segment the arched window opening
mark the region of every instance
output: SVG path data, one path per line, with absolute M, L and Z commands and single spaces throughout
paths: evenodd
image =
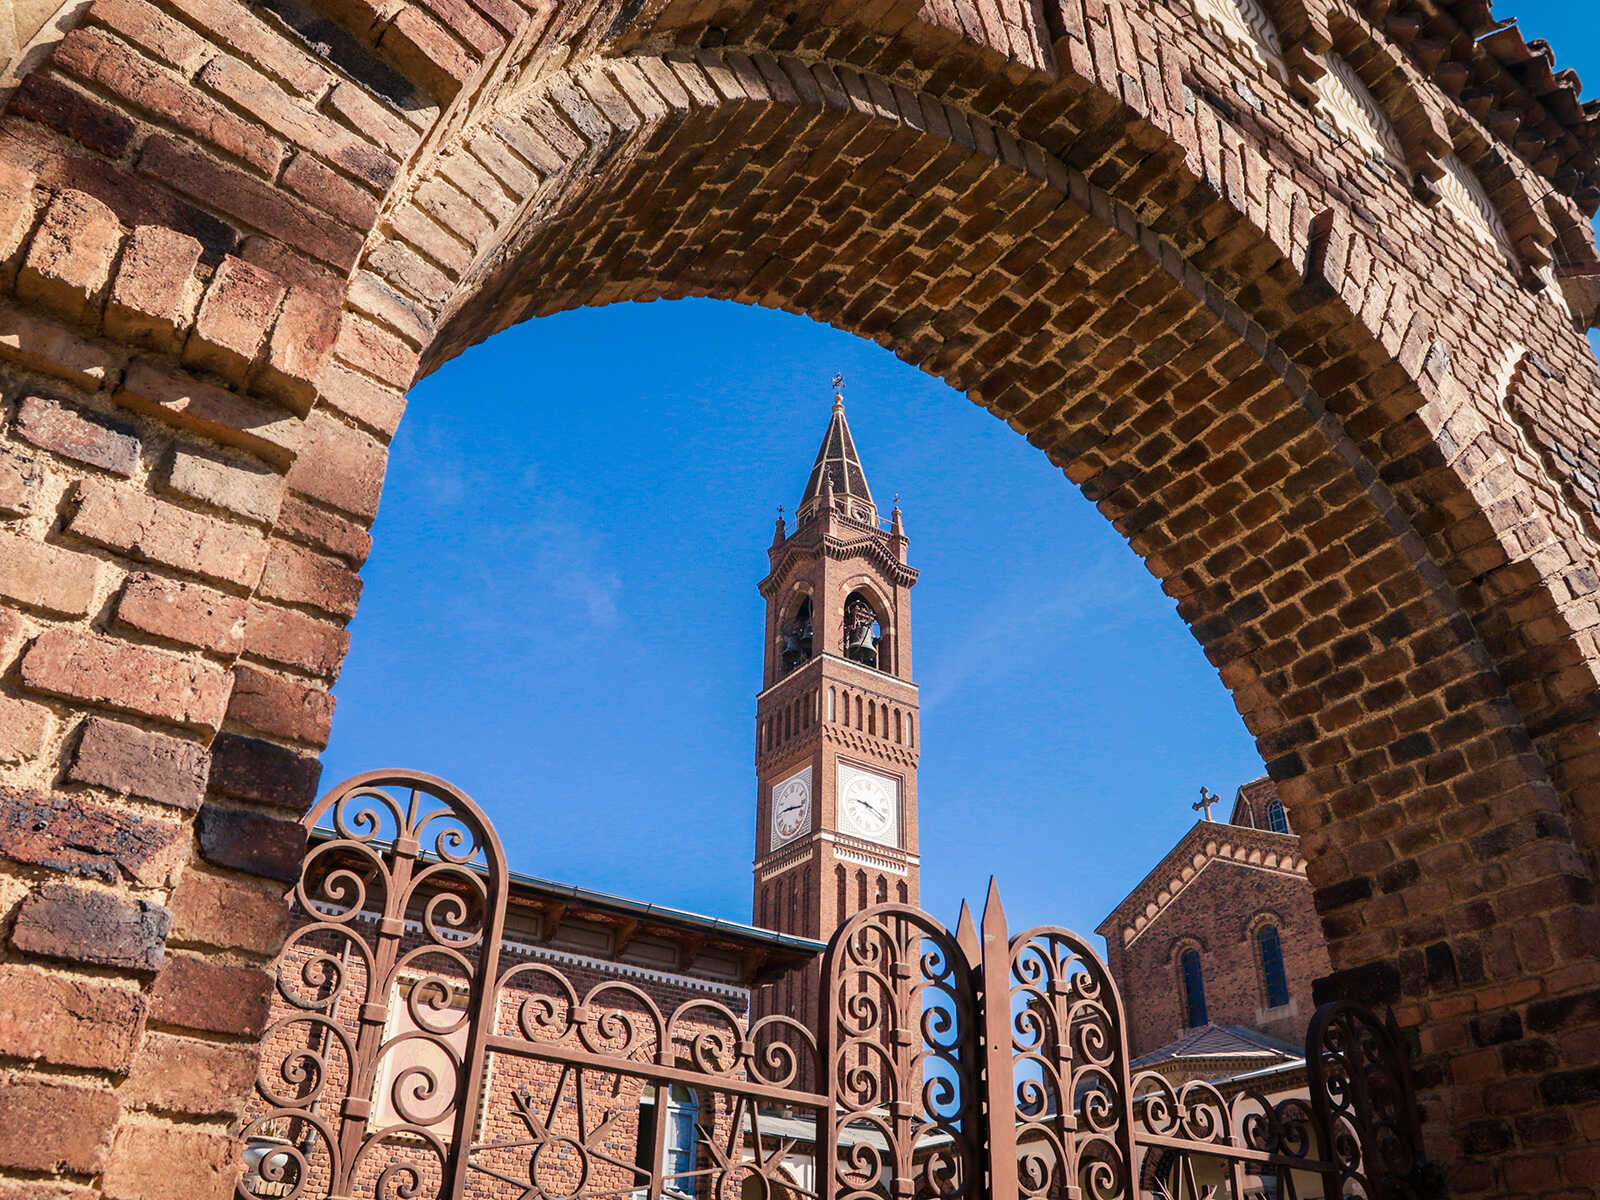
M 844 605 L 844 651 L 847 658 L 874 668 L 879 668 L 879 645 L 881 634 L 881 625 L 877 611 L 866 595 L 858 591 L 850 595 Z
M 877 877 L 876 898 L 876 903 L 881 904 L 887 902 L 888 896 L 888 890 L 887 879 L 881 875 Z
M 915 737 L 914 718 L 908 714 L 906 719 L 907 739 L 907 744 L 913 746 L 916 744 Z
M 691 1197 L 695 1191 L 695 1169 L 701 1106 L 699 1097 L 693 1089 L 678 1085 L 665 1089 L 651 1083 L 643 1089 L 640 1101 L 639 1131 L 636 1146 L 635 1166 L 640 1172 L 649 1173 L 659 1166 L 667 1193 Z M 664 1108 L 658 1111 L 664 1089 L 666 1098 Z
M 1184 991 L 1186 1027 L 1193 1028 L 1208 1024 L 1200 952 L 1194 948 L 1184 952 L 1181 958 L 1181 971 Z
M 813 634 L 812 607 L 811 598 L 807 595 L 801 601 L 793 615 L 781 630 L 782 648 L 782 672 L 787 674 L 812 658 Z
M 903 731 L 902 714 L 900 710 L 896 709 L 894 713 L 894 739 L 897 744 L 903 744 Z
M 1258 931 L 1257 936 L 1268 1008 L 1283 1007 L 1289 1003 L 1289 994 L 1282 954 L 1279 931 L 1275 925 L 1265 924 Z
M 855 697 L 855 728 L 859 730 L 863 728 L 863 704 L 861 696 Z
M 876 734 L 877 730 L 877 705 L 869 703 L 867 707 L 867 732 L 870 734 Z
M 830 687 L 828 694 L 828 711 L 827 718 L 830 723 L 836 723 L 838 719 L 837 714 L 837 694 L 836 689 Z
M 864 870 L 856 872 L 857 897 L 858 909 L 865 909 L 868 905 L 868 882 Z
M 1267 818 L 1269 829 L 1275 833 L 1289 834 L 1290 830 L 1285 808 L 1281 801 L 1274 799 L 1267 805 Z
M 908 888 L 906 882 L 903 880 L 897 883 L 897 896 L 898 902 L 903 904 L 908 903 Z

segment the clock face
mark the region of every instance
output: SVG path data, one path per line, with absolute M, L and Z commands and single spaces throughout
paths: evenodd
M 894 844 L 898 839 L 899 780 L 840 763 L 838 767 L 838 791 L 839 828 L 844 832 L 885 844 Z
M 790 841 L 809 826 L 811 814 L 812 770 L 808 765 L 799 772 L 775 785 L 771 794 L 772 830 L 774 846 Z

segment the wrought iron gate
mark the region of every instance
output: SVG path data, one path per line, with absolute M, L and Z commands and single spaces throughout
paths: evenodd
M 240 1197 L 558 1200 L 1075 1200 L 1416 1197 L 1423 1162 L 1406 1055 L 1394 1029 L 1352 1005 L 1328 1005 L 1315 1016 L 1307 1040 L 1309 1099 L 1272 1100 L 1247 1088 L 1230 1097 L 1208 1082 L 1179 1085 L 1131 1069 L 1121 1000 L 1101 959 L 1073 932 L 1046 926 L 1011 935 L 993 888 L 979 928 L 965 909 L 954 933 L 920 910 L 884 904 L 860 913 L 834 935 L 821 964 L 821 1036 L 789 1017 L 771 1016 L 748 1028 L 732 1009 L 703 997 L 664 1012 L 644 990 L 612 977 L 588 983 L 551 962 L 500 963 L 509 878 L 494 828 L 470 799 L 440 779 L 407 772 L 373 772 L 334 788 L 305 819 L 335 832 L 309 850 L 294 896 L 302 919 L 277 964 L 279 1018 L 264 1034 L 257 1102 L 238 1134 L 245 1165 Z

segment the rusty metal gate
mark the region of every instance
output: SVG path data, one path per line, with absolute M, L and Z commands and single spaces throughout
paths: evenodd
M 587 982 L 553 962 L 500 963 L 509 884 L 503 850 L 491 823 L 469 798 L 438 778 L 395 771 L 360 775 L 328 793 L 305 820 L 335 831 L 309 849 L 294 896 L 301 921 L 277 963 L 278 1018 L 264 1035 L 256 1101 L 240 1128 L 241 1198 L 430 1200 L 1020 1200 L 1405 1198 L 1419 1196 L 1423 1164 L 1406 1054 L 1392 1027 L 1353 1005 L 1326 1005 L 1311 1022 L 1306 1049 L 1308 1098 L 1279 1098 L 1131 1071 L 1121 998 L 1099 956 L 1073 932 L 1048 926 L 1011 934 L 993 889 L 979 928 L 965 910 L 954 933 L 922 911 L 890 903 L 860 912 L 833 936 L 822 962 L 820 1031 L 778 1015 L 754 1023 L 707 997 L 664 1012 L 645 991 L 615 977 Z

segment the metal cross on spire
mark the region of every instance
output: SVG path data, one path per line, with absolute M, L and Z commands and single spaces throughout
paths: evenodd
M 1211 812 L 1211 807 L 1220 802 L 1220 798 L 1209 792 L 1208 788 L 1203 785 L 1200 790 L 1201 800 L 1191 806 L 1194 811 L 1203 811 L 1203 820 L 1208 822 L 1212 821 Z
M 836 372 L 831 381 L 831 385 L 835 393 L 835 399 L 842 399 L 842 393 L 845 381 L 843 374 Z

